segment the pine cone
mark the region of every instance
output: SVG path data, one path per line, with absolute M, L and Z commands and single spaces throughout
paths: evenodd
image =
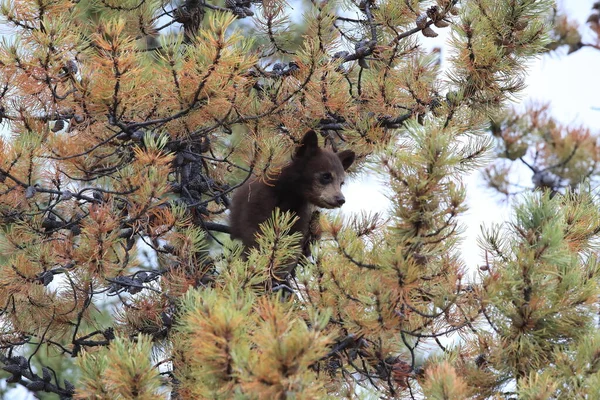
M 436 37 L 439 35 L 429 26 L 422 30 L 422 34 L 427 37 Z
M 58 120 L 56 121 L 55 121 L 54 125 L 51 130 L 51 131 L 56 133 L 57 132 L 61 131 L 65 126 L 65 124 L 64 120 Z

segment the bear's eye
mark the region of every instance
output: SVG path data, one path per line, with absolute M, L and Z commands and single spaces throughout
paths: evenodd
M 321 175 L 321 179 L 320 180 L 322 184 L 327 184 L 332 182 L 333 178 L 332 174 L 330 172 L 326 172 Z

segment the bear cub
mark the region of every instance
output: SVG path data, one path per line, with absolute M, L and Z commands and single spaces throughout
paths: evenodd
M 305 134 L 290 163 L 284 167 L 278 176 L 266 182 L 255 180 L 249 180 L 234 193 L 230 209 L 230 230 L 232 238 L 241 240 L 247 249 L 257 246 L 255 235 L 259 229 L 259 225 L 271 217 L 273 210 L 277 207 L 284 211 L 292 211 L 299 218 L 292 228 L 290 233 L 301 232 L 303 238 L 301 244 L 304 254 L 308 256 L 308 250 L 311 218 L 314 207 L 333 209 L 341 206 L 346 202 L 341 190 L 345 177 L 345 171 L 354 163 L 355 153 L 350 150 L 335 153 L 327 149 L 319 148 L 317 134 L 312 129 Z

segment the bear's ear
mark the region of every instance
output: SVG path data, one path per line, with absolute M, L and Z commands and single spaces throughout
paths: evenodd
M 353 151 L 349 150 L 345 150 L 343 151 L 337 154 L 337 155 L 341 162 L 344 170 L 347 170 L 353 163 L 355 159 L 355 154 Z
M 299 147 L 297 149 L 294 158 L 306 158 L 312 156 L 318 148 L 318 138 L 316 132 L 313 130 L 309 130 L 304 136 Z

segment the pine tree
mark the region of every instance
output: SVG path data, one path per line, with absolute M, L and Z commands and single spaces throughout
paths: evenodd
M 489 122 L 523 86 L 526 63 L 549 44 L 548 23 L 551 0 L 315 1 L 303 5 L 302 24 L 291 23 L 293 10 L 282 0 L 208 2 L 145 0 L 14 0 L 1 2 L 2 23 L 16 34 L 0 46 L 0 116 L 9 133 L 0 140 L 0 207 L 2 259 L 0 265 L 0 360 L 9 382 L 65 398 L 99 399 L 170 398 L 343 398 L 368 397 L 456 399 L 496 397 L 541 398 L 589 397 L 597 392 L 598 337 L 594 334 L 598 275 L 594 250 L 600 223 L 595 197 L 586 190 L 534 193 L 521 204 L 506 227 L 489 227 L 482 240 L 489 259 L 473 279 L 458 251 L 461 229 L 457 218 L 465 209 L 464 175 L 483 164 L 492 144 L 486 133 Z M 301 259 L 287 285 L 270 285 L 298 253 L 299 236 L 289 234 L 295 215 L 277 212 L 263 225 L 257 247 L 244 256 L 240 244 L 229 240 L 225 215 L 231 193 L 248 179 L 266 179 L 278 173 L 307 129 L 320 131 L 322 144 L 336 150 L 350 148 L 358 155 L 352 174 L 370 168 L 388 180 L 392 203 L 388 219 L 377 215 L 319 217 L 323 238 L 313 244 L 311 257 Z M 442 30 L 451 30 L 449 71 L 441 72 L 435 57 L 419 45 Z M 49 357 L 74 359 L 78 370 L 68 377 L 50 367 Z
M 484 170 L 488 186 L 517 201 L 513 217 L 506 225 L 484 228 L 481 244 L 486 253 L 486 263 L 481 268 L 483 314 L 485 318 L 486 335 L 473 335 L 455 356 L 461 376 L 469 376 L 479 395 L 488 396 L 501 395 L 506 398 L 569 399 L 596 397 L 600 387 L 597 382 L 598 347 L 597 322 L 598 306 L 596 237 L 599 229 L 596 196 L 597 172 L 596 162 L 598 155 L 597 139 L 591 129 L 581 125 L 565 125 L 552 116 L 550 104 L 533 104 L 522 111 L 506 110 L 492 117 L 490 128 L 496 144 L 496 160 Z M 549 51 L 567 49 L 567 55 L 586 47 L 598 49 L 600 3 L 595 2 L 588 19 L 590 39 L 584 39 L 579 26 L 563 14 L 554 14 L 551 41 L 545 48 Z M 511 176 L 511 170 L 517 170 L 520 164 L 531 172 L 531 185 L 523 185 Z M 464 362 L 464 354 L 477 354 L 475 366 Z M 515 196 L 526 193 L 525 198 Z
M 488 185 L 495 190 L 507 196 L 528 192 L 532 189 L 548 189 L 553 193 L 565 193 L 565 189 L 573 189 L 586 180 L 597 184 L 599 148 L 594 132 L 584 125 L 561 123 L 552 113 L 550 104 L 529 104 L 523 111 L 505 110 L 492 117 L 490 129 L 496 144 L 496 156 L 494 162 L 485 168 L 485 177 Z M 594 2 L 585 27 L 581 27 L 567 15 L 560 13 L 553 14 L 553 29 L 551 33 L 551 42 L 546 45 L 547 51 L 554 53 L 564 51 L 569 55 L 583 48 L 596 50 L 600 50 L 600 2 Z M 510 173 L 524 169 L 531 173 L 532 180 L 530 185 L 523 184 L 523 179 L 515 179 L 515 175 L 522 178 L 525 173 Z

